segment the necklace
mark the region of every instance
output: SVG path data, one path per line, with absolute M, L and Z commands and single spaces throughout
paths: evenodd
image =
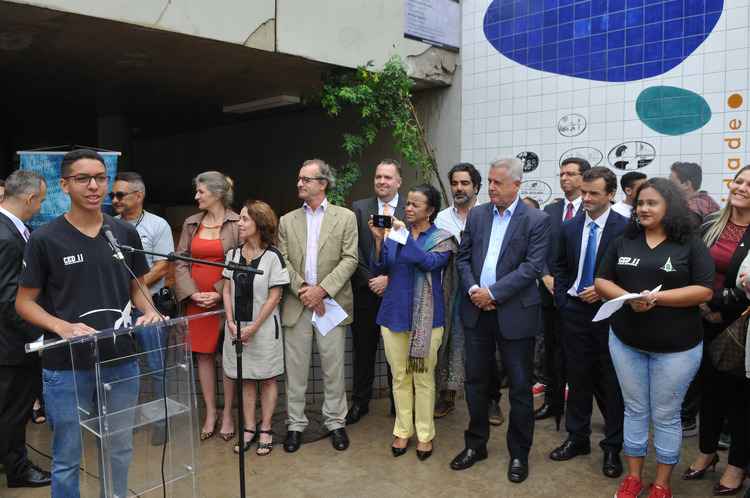
M 252 250 L 247 244 L 243 244 L 242 248 L 242 252 L 243 256 L 247 262 L 252 261 L 262 255 L 266 251 L 262 247 Z

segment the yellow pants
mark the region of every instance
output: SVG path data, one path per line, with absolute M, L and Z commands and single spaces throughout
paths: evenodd
M 381 327 L 385 353 L 393 376 L 393 393 L 396 411 L 396 420 L 393 433 L 396 437 L 409 439 L 414 433 L 416 428 L 417 437 L 420 442 L 426 443 L 432 441 L 435 435 L 434 415 L 435 395 L 435 377 L 434 372 L 437 361 L 438 351 L 442 341 L 443 327 L 432 329 L 429 355 L 425 362 L 428 370 L 422 373 L 406 373 L 409 354 L 409 332 L 391 332 L 387 327 Z

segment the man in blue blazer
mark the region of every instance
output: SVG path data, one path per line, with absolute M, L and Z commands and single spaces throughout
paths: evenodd
M 594 277 L 596 269 L 611 242 L 622 234 L 629 221 L 610 208 L 617 187 L 617 176 L 606 167 L 594 167 L 584 173 L 581 190 L 584 211 L 562 225 L 553 269 L 555 303 L 559 312 L 561 324 L 561 335 L 569 392 L 564 422 L 569 437 L 549 455 L 552 460 L 563 461 L 591 452 L 590 444 L 592 404 L 595 398 L 605 419 L 605 437 L 600 443 L 604 456 L 602 471 L 606 477 L 615 478 L 622 474 L 622 464 L 619 456 L 623 439 L 623 400 L 609 351 L 608 342 L 609 320 L 591 322 L 602 303 L 594 288 Z
M 510 456 L 508 478 L 511 482 L 522 483 L 528 475 L 528 455 L 532 444 L 534 427 L 532 385 L 534 337 L 540 329 L 540 295 L 536 283 L 543 269 L 548 245 L 549 218 L 547 214 L 527 207 L 518 196 L 523 171 L 521 162 L 515 158 L 498 160 L 491 164 L 488 175 L 489 203 L 474 207 L 469 214 L 456 261 L 461 284 L 461 309 L 465 331 L 466 353 L 466 374 L 465 387 L 471 422 L 465 434 L 465 449 L 450 462 L 453 470 L 462 470 L 487 457 L 486 445 L 489 438 L 488 407 L 491 371 L 493 367 L 496 343 L 510 381 L 510 410 L 507 440 Z

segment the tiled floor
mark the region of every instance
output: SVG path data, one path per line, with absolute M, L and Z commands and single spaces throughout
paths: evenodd
M 490 457 L 467 471 L 456 472 L 449 469 L 448 463 L 462 448 L 463 430 L 467 420 L 466 406 L 460 400 L 457 411 L 438 421 L 434 455 L 425 462 L 417 461 L 412 445 L 407 454 L 397 459 L 391 456 L 389 449 L 392 420 L 387 414 L 387 400 L 380 400 L 372 403 L 370 414 L 348 430 L 352 444 L 347 452 L 335 452 L 327 439 L 305 445 L 294 455 L 287 454 L 278 445 L 269 457 L 258 457 L 252 452 L 246 458 L 247 496 L 280 497 L 371 497 L 378 498 L 412 496 L 447 497 L 482 496 L 505 497 L 556 497 L 597 498 L 613 496 L 618 482 L 601 475 L 601 453 L 595 446 L 591 455 L 561 463 L 553 462 L 546 456 L 564 437 L 563 433 L 555 433 L 553 420 L 546 420 L 537 424 L 534 444 L 530 459 L 530 477 L 524 484 L 516 485 L 509 483 L 505 477 L 508 460 L 505 442 L 506 425 L 494 429 L 489 448 Z M 202 497 L 239 497 L 236 456 L 231 451 L 232 444 L 215 437 L 201 445 L 199 474 Z M 711 497 L 711 485 L 720 477 L 718 473 L 708 475 L 704 481 L 689 482 L 673 479 L 675 497 Z M 49 489 L 27 490 L 10 490 L 4 487 L 4 475 L 0 475 L 0 498 L 39 498 L 49 496 Z M 30 426 L 30 442 L 45 452 L 49 451 L 47 427 Z M 676 470 L 680 473 L 697 451 L 697 438 L 685 439 L 683 460 Z M 654 462 L 651 456 L 647 465 L 646 483 L 653 477 Z M 49 461 L 32 453 L 34 460 L 47 468 Z M 161 493 L 151 493 L 143 498 L 161 497 Z M 593 430 L 600 431 L 602 426 L 598 420 Z M 717 469 L 721 472 L 725 466 L 722 462 Z M 507 403 L 503 408 L 507 415 Z

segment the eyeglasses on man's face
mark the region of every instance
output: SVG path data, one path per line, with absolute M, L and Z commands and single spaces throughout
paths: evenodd
M 71 175 L 62 178 L 69 181 L 71 180 L 75 183 L 79 185 L 86 186 L 90 183 L 93 178 L 98 186 L 106 185 L 108 182 L 108 177 L 106 174 L 94 175 L 79 174 L 77 175 Z
M 321 177 L 313 177 L 299 176 L 298 178 L 298 182 L 302 182 L 304 184 L 308 184 L 311 182 L 316 180 L 319 181 L 325 180 L 325 178 Z

